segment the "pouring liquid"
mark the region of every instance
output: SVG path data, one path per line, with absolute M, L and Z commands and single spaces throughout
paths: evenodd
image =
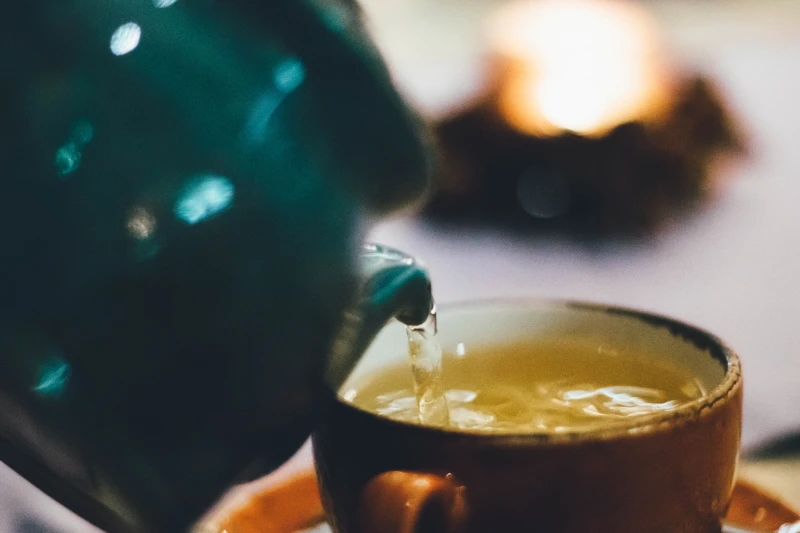
M 669 362 L 659 355 L 617 350 L 576 339 L 514 343 L 473 347 L 444 357 L 438 336 L 435 309 L 423 324 L 407 327 L 411 374 L 406 363 L 374 374 L 353 389 L 347 400 L 369 411 L 398 420 L 432 426 L 492 432 L 556 432 L 593 427 L 617 420 L 670 410 L 706 394 L 704 386 L 690 370 Z
M 349 400 L 383 416 L 424 425 L 486 431 L 513 432 L 564 431 L 572 428 L 593 426 L 617 419 L 671 410 L 706 393 L 698 378 L 687 369 L 669 363 L 658 354 L 631 353 L 623 347 L 605 347 L 574 339 L 545 342 L 540 341 L 470 349 L 470 356 L 448 354 L 448 369 L 443 372 L 443 354 L 438 334 L 436 307 L 432 305 L 425 322 L 415 325 L 405 322 L 411 371 L 411 387 L 402 385 L 402 379 L 408 380 L 408 365 L 399 374 L 385 373 L 377 380 L 382 386 L 365 386 L 361 391 L 353 390 Z
M 434 306 L 425 322 L 419 325 L 406 327 L 414 390 L 419 422 L 424 425 L 439 426 L 448 426 L 450 422 L 450 413 L 442 382 L 442 350 L 438 337 L 436 310 Z

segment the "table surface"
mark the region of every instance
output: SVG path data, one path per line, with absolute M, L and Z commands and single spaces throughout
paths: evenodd
M 502 297 L 556 297 L 598 301 L 650 310 L 695 323 L 718 334 L 742 355 L 746 378 L 744 446 L 754 446 L 784 432 L 800 428 L 800 152 L 800 107 L 795 102 L 800 94 L 800 1 L 749 2 L 655 2 L 676 58 L 714 77 L 748 131 L 753 147 L 752 157 L 730 173 L 731 183 L 710 207 L 647 243 L 611 243 L 594 249 L 568 240 L 516 236 L 488 228 L 467 232 L 437 228 L 415 219 L 400 219 L 377 226 L 371 238 L 400 248 L 422 259 L 429 267 L 439 302 Z M 494 3 L 490 0 L 436 0 L 368 0 L 364 4 L 403 91 L 424 111 L 433 115 L 447 109 L 450 102 L 467 97 L 480 81 L 481 22 Z M 98 531 L 50 501 L 0 463 L 0 533 L 87 532 Z M 784 490 L 796 490 L 800 483 L 794 478 Z

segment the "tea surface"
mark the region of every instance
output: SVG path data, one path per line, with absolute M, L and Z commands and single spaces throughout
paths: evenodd
M 455 353 L 445 353 L 439 385 L 445 392 L 449 409 L 449 427 L 490 432 L 556 432 L 595 426 L 623 418 L 670 410 L 681 404 L 701 397 L 706 393 L 699 381 L 689 370 L 666 361 L 657 354 L 626 353 L 622 350 L 576 341 L 561 341 L 472 348 L 459 345 Z M 420 423 L 420 415 L 411 371 L 407 362 L 376 372 L 342 393 L 343 398 L 362 409 L 402 421 Z

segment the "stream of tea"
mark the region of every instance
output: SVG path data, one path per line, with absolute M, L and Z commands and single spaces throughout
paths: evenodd
M 418 413 L 419 422 L 425 425 L 446 426 L 450 425 L 450 417 L 448 405 L 442 382 L 442 350 L 438 337 L 438 328 L 435 304 L 424 323 L 414 326 L 406 326 L 413 381 L 413 385 Z
M 387 371 L 361 387 L 353 401 L 364 408 L 395 419 L 432 426 L 495 432 L 563 431 L 572 428 L 593 426 L 609 420 L 669 410 L 705 394 L 704 387 L 689 370 L 667 362 L 659 354 L 627 353 L 576 339 L 514 343 L 495 347 L 475 347 L 467 358 L 464 353 L 444 358 L 438 335 L 435 307 L 423 324 L 406 327 L 412 382 L 408 384 L 408 363 Z M 443 370 L 443 358 L 448 366 Z

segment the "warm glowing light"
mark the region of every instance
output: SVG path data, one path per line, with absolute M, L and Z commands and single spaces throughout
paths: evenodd
M 354 401 L 357 396 L 357 390 L 355 389 L 349 389 L 343 394 L 343 398 L 347 401 L 350 402 Z
M 522 1 L 507 5 L 492 22 L 490 40 L 508 69 L 500 96 L 500 109 L 509 122 L 520 130 L 534 134 L 553 134 L 566 130 L 589 135 L 602 133 L 619 124 L 646 115 L 655 104 L 662 82 L 655 27 L 645 11 L 629 3 L 612 0 L 545 0 L 541 1 Z
M 138 207 L 133 210 L 127 222 L 127 228 L 131 236 L 138 240 L 146 239 L 152 236 L 156 227 L 156 219 L 146 208 Z

